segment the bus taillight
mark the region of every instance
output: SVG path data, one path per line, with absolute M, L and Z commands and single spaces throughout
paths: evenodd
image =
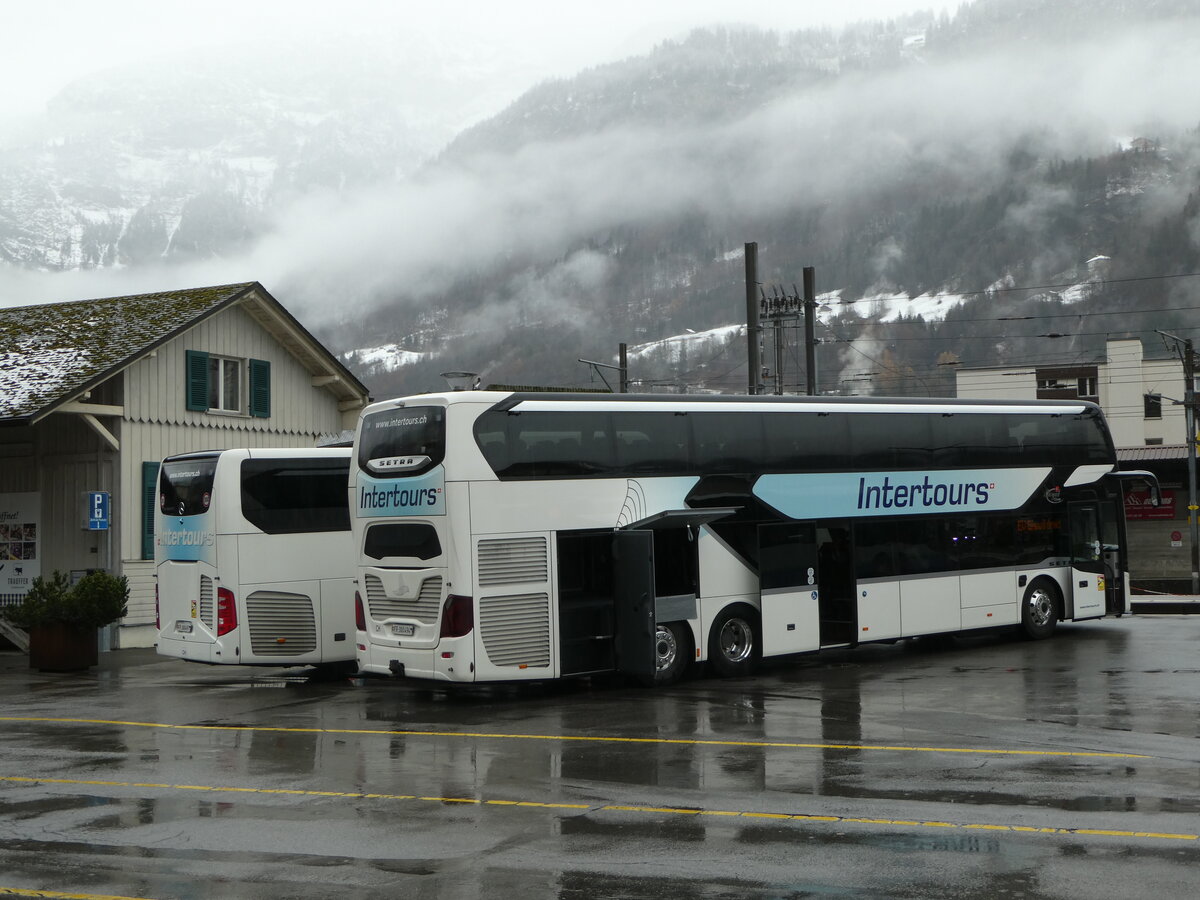
M 355 621 L 357 631 L 367 631 L 365 611 L 360 592 L 355 590 Z
M 448 595 L 442 613 L 440 637 L 445 638 L 461 637 L 470 633 L 473 626 L 473 600 L 470 596 Z
M 234 630 L 238 624 L 234 593 L 227 588 L 217 588 L 217 635 L 222 636 Z

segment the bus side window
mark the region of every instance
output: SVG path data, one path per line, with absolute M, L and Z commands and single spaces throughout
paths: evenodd
M 610 472 L 614 466 L 612 442 L 607 432 L 597 430 L 583 437 L 579 451 L 579 457 L 582 467 L 591 474 L 598 474 Z
M 854 527 L 854 553 L 855 573 L 858 578 L 893 577 L 898 573 L 895 556 L 895 530 L 894 523 L 888 521 L 858 522 Z
M 489 466 L 498 474 L 503 474 L 510 464 L 506 436 L 501 432 L 480 435 L 479 440 L 481 451 Z

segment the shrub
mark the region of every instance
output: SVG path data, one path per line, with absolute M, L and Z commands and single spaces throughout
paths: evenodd
M 100 571 L 86 575 L 70 591 L 68 597 L 74 609 L 74 620 L 84 626 L 99 628 L 126 616 L 129 590 L 126 577 Z
M 0 609 L 0 614 L 18 627 L 28 631 L 35 627 L 57 623 L 69 624 L 82 630 L 91 630 L 114 622 L 126 615 L 129 590 L 126 577 L 102 572 L 90 573 L 72 587 L 64 573 L 56 570 L 49 579 L 42 577 L 35 578 L 29 592 L 20 604 Z

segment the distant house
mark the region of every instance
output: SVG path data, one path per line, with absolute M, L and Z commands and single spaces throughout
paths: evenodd
M 369 398 L 366 387 L 257 282 L 130 296 L 0 309 L 0 603 L 18 602 L 35 576 L 61 570 L 76 576 L 97 568 L 128 576 L 131 588 L 128 614 L 118 630 L 118 646 L 150 646 L 154 639 L 153 525 L 158 462 L 167 454 L 239 446 L 313 446 L 320 437 L 349 429 Z
M 1141 137 L 1133 139 L 1130 143 L 1130 149 L 1135 152 L 1148 153 L 1152 153 L 1157 151 L 1158 145 L 1157 141 Z
M 1112 265 L 1112 261 L 1110 257 L 1103 255 L 1097 255 L 1087 260 L 1088 277 L 1092 279 L 1105 280 L 1110 276 Z

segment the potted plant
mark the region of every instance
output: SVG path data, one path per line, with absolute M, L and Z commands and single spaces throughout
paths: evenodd
M 31 589 L 20 604 L 0 610 L 8 620 L 30 634 L 30 666 L 45 671 L 76 671 L 97 664 L 97 629 L 116 621 L 126 615 L 129 592 L 127 579 L 104 572 L 91 572 L 72 586 L 62 572 L 57 571 L 48 579 L 40 577 L 34 579 Z

